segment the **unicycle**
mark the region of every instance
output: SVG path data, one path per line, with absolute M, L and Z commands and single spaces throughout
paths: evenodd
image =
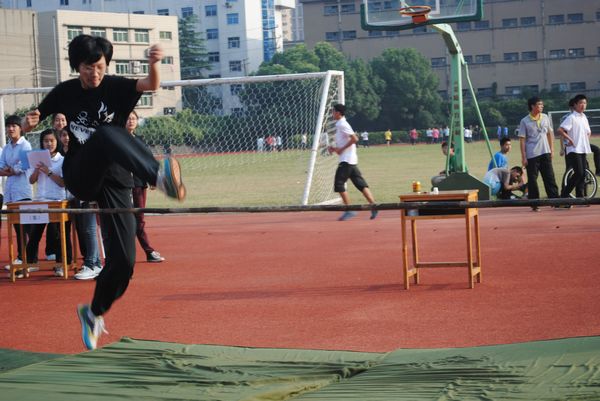
M 585 169 L 584 188 L 584 198 L 592 198 L 596 195 L 597 189 L 597 179 L 594 173 L 588 168 Z M 562 184 L 562 189 L 566 186 L 568 181 L 574 172 L 573 168 L 569 168 L 563 175 Z M 575 189 L 569 194 L 570 197 L 575 198 Z

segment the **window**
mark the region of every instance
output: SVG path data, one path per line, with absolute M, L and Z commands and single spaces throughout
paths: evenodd
M 144 107 L 152 107 L 153 105 L 153 98 L 151 93 L 143 93 L 140 98 L 137 104 L 137 106 Z
M 566 57 L 566 53 L 565 49 L 555 49 L 549 51 L 549 57 L 552 59 L 557 59 L 564 58 Z
M 517 27 L 517 18 L 505 18 L 507 19 L 502 19 L 502 27 L 504 28 L 508 28 Z
M 386 10 L 389 10 L 394 8 L 394 2 L 390 0 L 385 0 L 383 4 L 383 8 Z
M 220 62 L 220 53 L 218 52 L 209 52 L 207 53 L 208 61 L 211 62 L 215 63 Z
M 510 62 L 514 62 L 519 60 L 519 56 L 518 52 L 511 52 L 507 53 L 504 53 L 504 61 Z
M 553 83 L 555 84 L 551 84 L 551 90 L 553 91 L 562 92 L 566 92 L 568 89 L 568 84 L 566 83 Z
M 369 7 L 370 11 L 381 11 L 382 9 L 382 3 L 380 2 L 369 2 Z
M 205 16 L 208 17 L 213 16 L 217 16 L 217 6 L 215 5 L 209 5 L 205 6 Z
M 130 74 L 131 70 L 130 69 L 130 63 L 129 61 L 117 60 L 119 61 L 115 61 L 116 74 L 119 75 L 125 75 Z
M 336 30 L 336 32 L 326 32 L 326 41 L 335 41 L 339 40 L 339 34 Z
M 100 37 L 106 38 L 106 28 L 92 27 L 90 31 L 91 36 Z
M 476 55 L 475 58 L 475 63 L 490 63 L 491 61 L 491 55 L 487 54 L 482 54 L 484 55 Z
M 571 57 L 583 57 L 585 56 L 585 52 L 584 48 L 573 48 L 568 50 L 568 56 Z
M 351 40 L 356 39 L 357 35 L 355 30 L 352 30 L 348 31 L 343 31 L 342 35 L 344 40 Z
M 133 74 L 143 74 L 145 75 L 149 73 L 149 64 L 147 60 L 137 60 L 131 62 L 131 70 Z
M 530 61 L 537 60 L 537 51 L 527 51 L 521 53 L 521 60 L 524 61 Z
M 239 14 L 237 13 L 228 13 L 227 16 L 227 23 L 228 25 L 232 25 L 239 24 Z
M 209 40 L 214 40 L 218 39 L 218 29 L 207 29 L 206 32 L 206 39 Z
M 228 48 L 240 48 L 240 37 L 229 37 L 228 40 Z
M 489 97 L 493 96 L 493 89 L 490 87 L 486 87 L 488 88 L 479 88 L 477 89 L 477 93 L 478 97 Z
M 383 31 L 368 30 L 368 36 L 371 37 L 382 37 L 383 35 Z
M 83 34 L 83 28 L 79 26 L 68 26 L 67 29 L 67 36 L 69 41 L 76 37 L 77 36 Z
M 238 60 L 234 60 L 229 62 L 229 71 L 234 72 L 241 72 L 242 70 L 242 62 Z
M 385 35 L 389 37 L 398 36 L 399 36 L 399 32 L 397 31 L 385 31 Z
M 243 88 L 243 85 L 241 84 L 233 84 L 231 85 L 230 86 L 230 94 L 233 95 L 237 95 L 242 92 Z
M 481 21 L 475 21 L 474 24 L 474 28 L 475 30 L 488 29 L 490 28 L 490 24 L 489 20 L 483 20 Z
M 63 6 L 68 6 L 69 4 L 69 0 L 60 0 L 60 5 Z
M 326 5 L 324 8 L 324 15 L 337 15 L 338 10 L 337 5 Z
M 469 31 L 471 28 L 471 22 L 458 22 L 457 25 L 457 31 Z
M 523 26 L 535 26 L 536 24 L 536 17 L 521 17 L 520 20 L 520 25 Z
M 176 108 L 174 107 L 164 107 L 163 110 L 163 115 L 174 115 L 176 112 Z
M 159 38 L 162 40 L 172 40 L 172 32 L 168 31 L 160 31 L 159 34 Z
M 506 94 L 509 95 L 520 95 L 522 91 L 521 87 L 519 86 L 507 86 L 505 90 Z
M 30 8 L 32 7 L 32 3 L 31 0 L 27 0 L 26 3 L 26 7 Z
M 471 55 L 465 55 L 464 58 L 465 62 L 468 64 L 473 62 L 473 56 Z
M 583 15 L 582 13 L 573 13 L 571 14 L 567 14 L 567 23 L 582 23 L 584 22 Z
M 599 21 L 600 21 L 600 11 L 596 11 L 596 20 Z
M 135 31 L 134 29 L 134 34 L 135 42 L 138 43 L 149 43 L 149 32 L 148 30 L 140 29 L 136 29 Z
M 356 11 L 355 4 L 353 3 L 351 4 L 342 4 L 341 7 L 341 12 L 344 13 L 353 13 Z
M 140 10 L 136 11 L 133 11 L 133 14 L 138 14 L 142 15 L 146 13 L 144 12 L 146 11 Z
M 181 17 L 184 18 L 194 15 L 193 8 L 194 7 L 182 7 L 181 12 Z
M 584 82 L 571 82 L 569 86 L 571 91 L 582 91 L 586 90 L 586 83 Z
M 549 24 L 564 24 L 565 20 L 564 19 L 564 15 L 560 14 L 561 15 L 550 15 L 549 18 Z
M 214 79 L 215 78 L 221 78 L 221 74 L 210 74 L 209 73 L 208 78 Z
M 128 36 L 128 30 L 126 29 L 113 29 L 113 42 L 127 42 L 129 41 Z
M 446 58 L 444 57 L 438 57 L 436 58 L 432 58 L 431 61 L 431 66 L 434 67 L 442 67 L 446 66 Z
M 158 9 L 157 11 L 157 15 L 164 16 L 168 16 L 169 14 L 169 10 L 167 9 Z
M 539 86 L 537 85 L 524 85 L 522 88 L 522 90 L 527 91 L 531 93 L 539 93 Z
M 427 27 L 425 26 L 418 26 L 420 27 L 415 27 L 412 32 L 414 33 L 412 34 L 419 34 L 426 33 L 427 31 Z M 398 32 L 397 33 L 398 35 Z
M 174 58 L 171 56 L 164 56 L 161 61 L 161 65 L 162 64 L 172 65 L 174 62 Z

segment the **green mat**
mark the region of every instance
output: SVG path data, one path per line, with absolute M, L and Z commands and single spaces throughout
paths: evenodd
M 190 345 L 126 339 L 93 352 L 64 356 L 45 354 L 32 354 L 0 349 L 0 400 L 68 401 L 73 400 L 233 400 L 255 401 L 294 400 L 346 401 L 413 400 L 600 400 L 600 337 L 578 338 L 484 347 L 447 349 L 400 349 L 387 354 L 354 352 L 281 349 L 265 349 L 201 345 Z

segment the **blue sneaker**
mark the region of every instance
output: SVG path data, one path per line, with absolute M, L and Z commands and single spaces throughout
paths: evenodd
M 356 213 L 352 211 L 345 211 L 342 215 L 338 220 L 339 221 L 345 221 L 356 216 Z
M 378 214 L 378 210 L 371 210 L 370 220 L 372 220 L 376 218 Z
M 162 166 L 158 174 L 157 183 L 156 187 L 170 197 L 175 198 L 181 202 L 185 199 L 186 193 L 186 189 L 182 181 L 180 164 L 174 157 L 167 157 L 164 161 Z
M 82 339 L 85 346 L 88 350 L 92 350 L 96 349 L 98 339 L 102 333 L 109 333 L 105 330 L 103 317 L 99 316 L 93 318 L 89 317 L 93 315 L 91 311 L 89 305 L 77 305 L 77 312 L 82 328 Z

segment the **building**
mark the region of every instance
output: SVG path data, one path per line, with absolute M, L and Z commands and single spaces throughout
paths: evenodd
M 213 78 L 243 76 L 257 70 L 262 62 L 271 59 L 275 52 L 283 50 L 283 39 L 281 29 L 281 10 L 293 9 L 295 5 L 294 0 L 209 0 L 201 2 L 190 0 L 63 0 L 50 1 L 44 0 L 0 0 L 0 6 L 4 7 L 21 8 L 38 11 L 71 10 L 185 17 L 193 14 L 198 17 L 197 29 L 205 40 L 208 57 L 211 66 L 210 70 L 202 71 L 202 76 Z
M 600 31 L 600 4 L 599 0 L 571 2 L 556 0 L 485 0 L 483 20 L 451 24 L 461 45 L 465 58 L 469 65 L 470 76 L 474 87 L 479 96 L 484 97 L 494 94 L 512 96 L 528 91 L 553 90 L 571 92 L 586 92 L 591 95 L 600 95 L 600 78 L 598 74 L 600 62 L 600 43 L 597 36 Z M 350 57 L 369 60 L 380 55 L 386 48 L 414 47 L 428 59 L 440 78 L 440 91 L 446 93 L 450 76 L 449 58 L 442 37 L 429 27 L 425 26 L 408 31 L 363 31 L 360 24 L 360 5 L 363 0 L 300 0 L 303 6 L 304 20 L 310 22 L 310 29 L 304 29 L 305 42 L 309 48 L 321 41 L 329 42 Z M 392 2 L 381 0 L 372 0 L 384 7 L 389 6 Z
M 302 4 L 297 0 L 296 1 L 295 7 L 282 10 L 282 22 L 281 22 L 284 47 L 292 46 L 298 43 L 304 42 L 304 25 Z
M 13 89 L 39 87 L 41 68 L 39 64 L 38 49 L 38 31 L 36 15 L 32 11 L 9 9 L 11 10 L 0 10 L 0 58 L 0 88 Z M 10 114 L 19 109 L 29 108 L 40 100 L 40 95 L 20 95 L 18 96 L 3 96 L 2 103 L 4 110 L 0 110 L 5 114 Z

